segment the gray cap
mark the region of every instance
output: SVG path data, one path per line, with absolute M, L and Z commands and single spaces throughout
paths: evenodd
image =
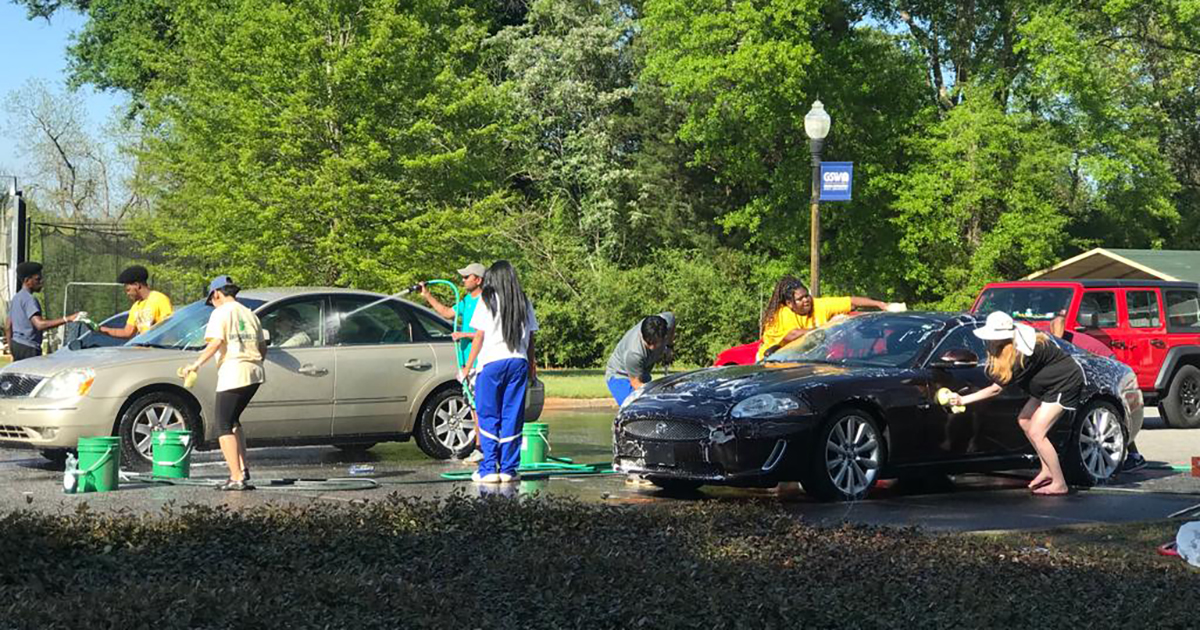
M 475 275 L 481 278 L 485 275 L 487 269 L 482 264 L 473 262 L 461 269 L 457 269 L 457 273 L 461 276 Z

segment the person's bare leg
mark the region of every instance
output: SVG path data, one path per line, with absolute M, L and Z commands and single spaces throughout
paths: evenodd
M 240 480 L 242 477 L 242 460 L 239 451 L 239 444 L 238 437 L 233 434 L 219 436 L 219 443 L 220 449 L 230 471 L 230 480 Z
M 1029 436 L 1045 467 L 1049 468 L 1051 480 L 1049 484 L 1034 490 L 1034 494 L 1043 495 L 1057 495 L 1066 494 L 1069 490 L 1056 451 L 1048 438 L 1048 434 L 1063 411 L 1063 406 L 1053 403 L 1042 403 L 1034 415 Z
M 244 480 L 244 472 L 248 470 L 248 466 L 246 452 L 245 438 L 244 434 L 239 424 L 232 429 L 236 438 L 237 452 L 239 470 L 235 478 Z
M 1039 407 L 1040 401 L 1034 398 L 1030 398 L 1020 413 L 1018 419 L 1018 424 L 1036 451 L 1036 445 L 1033 445 L 1033 439 L 1030 435 L 1033 415 Z M 1029 482 L 1028 487 L 1031 490 L 1038 488 L 1050 482 L 1051 478 L 1050 470 L 1043 460 L 1039 457 L 1041 464 L 1040 472 Z

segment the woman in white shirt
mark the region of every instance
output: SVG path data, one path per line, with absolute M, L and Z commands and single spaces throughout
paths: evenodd
M 218 373 L 214 414 L 219 433 L 218 442 L 230 471 L 230 479 L 220 486 L 221 490 L 239 491 L 252 489 L 246 457 L 245 437 L 240 422 L 240 416 L 264 380 L 263 358 L 267 350 L 266 342 L 259 319 L 252 311 L 235 299 L 239 288 L 229 276 L 219 276 L 210 283 L 207 302 L 216 307 L 210 316 L 205 335 L 207 345 L 196 362 L 186 367 L 184 375 L 198 371 L 212 356 L 217 355 Z
M 476 482 L 491 483 L 509 483 L 517 480 L 524 415 L 524 404 L 527 385 L 536 378 L 536 359 L 533 333 L 539 330 L 533 307 L 522 289 L 514 269 L 508 261 L 496 261 L 484 276 L 482 295 L 469 324 L 476 331 L 466 366 L 474 366 L 478 372 L 474 393 L 482 459 L 473 477 Z M 470 377 L 464 367 L 462 378 Z

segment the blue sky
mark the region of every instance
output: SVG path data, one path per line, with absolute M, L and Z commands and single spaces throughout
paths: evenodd
M 0 66 L 0 101 L 32 78 L 40 78 L 53 85 L 61 86 L 66 77 L 66 49 L 70 42 L 70 35 L 84 24 L 85 18 L 78 13 L 60 12 L 49 23 L 40 19 L 32 21 L 26 20 L 25 8 L 14 5 L 8 0 L 0 0 Z M 85 86 L 81 91 L 87 110 L 90 130 L 94 135 L 108 118 L 114 106 L 123 101 L 123 97 L 110 93 L 99 93 Z M 4 127 L 6 115 L 0 112 L 0 175 L 20 174 L 23 170 L 14 151 L 14 139 Z

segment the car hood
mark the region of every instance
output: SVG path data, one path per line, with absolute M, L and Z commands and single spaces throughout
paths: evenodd
M 56 353 L 49 355 L 31 358 L 4 367 L 0 372 L 5 373 L 16 373 L 40 376 L 50 376 L 69 369 L 88 368 L 99 370 L 110 368 L 128 368 L 132 365 L 137 365 L 161 362 L 166 363 L 177 363 L 182 366 L 187 362 L 196 360 L 197 353 L 193 351 L 126 346 L 117 346 Z
M 689 397 L 728 401 L 739 401 L 750 395 L 781 389 L 795 391 L 805 386 L 831 380 L 877 373 L 891 368 L 853 366 L 807 363 L 766 363 L 757 365 L 711 368 L 675 375 L 659 381 L 647 392 L 646 397 L 664 398 Z

